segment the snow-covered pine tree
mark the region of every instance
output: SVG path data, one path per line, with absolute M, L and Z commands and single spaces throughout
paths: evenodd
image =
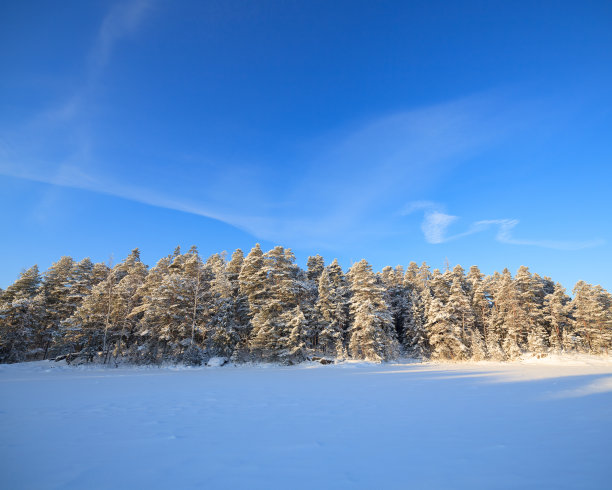
M 112 312 L 116 284 L 118 280 L 116 270 L 110 266 L 100 266 L 93 268 L 99 279 L 104 271 L 104 278 L 93 287 L 90 294 L 86 296 L 70 318 L 65 321 L 64 339 L 75 346 L 75 352 L 84 356 L 89 360 L 93 360 L 96 353 L 101 352 L 105 359 L 108 352 L 107 346 L 108 332 L 112 329 L 113 317 Z
M 232 315 L 235 322 L 235 328 L 238 335 L 238 341 L 232 353 L 232 357 L 234 361 L 246 360 L 248 353 L 248 341 L 250 334 L 249 304 L 247 295 L 240 290 L 240 283 L 239 278 L 244 262 L 244 254 L 241 249 L 237 249 L 233 254 L 227 266 L 227 276 L 230 283 L 233 310 Z
M 39 292 L 39 302 L 44 305 L 44 313 L 36 329 L 35 342 L 34 348 L 40 353 L 42 359 L 46 359 L 50 349 L 52 358 L 58 351 L 52 347 L 61 335 L 61 322 L 70 317 L 76 309 L 70 300 L 70 281 L 74 266 L 74 260 L 66 255 L 56 262 L 45 272 Z
M 471 266 L 466 278 L 468 285 L 470 302 L 474 317 L 474 327 L 471 336 L 471 342 L 472 359 L 478 361 L 486 359 L 488 355 L 486 349 L 487 328 L 489 320 L 490 308 L 490 304 L 489 295 L 485 288 L 485 284 L 483 280 L 484 275 L 482 274 L 477 266 Z
M 340 358 L 345 358 L 347 354 L 345 337 L 349 324 L 349 304 L 348 297 L 349 293 L 347 281 L 341 267 L 335 258 L 332 263 L 324 269 L 319 279 L 317 308 L 321 323 L 318 336 L 317 349 L 324 355 L 334 356 Z
M 553 292 L 546 295 L 544 301 L 545 307 L 545 320 L 548 324 L 550 333 L 549 338 L 550 351 L 557 353 L 563 351 L 566 346 L 571 349 L 573 333 L 569 327 L 569 309 L 568 305 L 570 300 L 560 283 L 555 284 Z
M 240 339 L 238 320 L 235 315 L 236 311 L 234 305 L 234 288 L 239 286 L 232 283 L 227 263 L 224 256 L 220 254 L 214 254 L 206 262 L 212 273 L 210 307 L 210 324 L 208 328 L 206 349 L 209 355 L 216 356 L 231 357 Z M 235 278 L 237 281 L 237 273 Z
M 284 313 L 285 317 L 284 322 L 286 324 L 287 332 L 281 339 L 278 356 L 282 363 L 291 364 L 304 360 L 307 356 L 309 352 L 307 345 L 307 337 L 310 325 L 298 304 L 293 310 Z
M 364 259 L 352 265 L 348 275 L 352 295 L 350 305 L 352 324 L 350 328 L 349 353 L 354 358 L 378 362 L 396 357 L 399 353 L 399 348 L 393 323 L 388 307 L 384 300 L 384 288 L 379 284 L 370 264 Z
M 112 350 L 117 357 L 117 349 L 121 349 L 121 342 L 126 332 L 133 332 L 136 323 L 128 318 L 134 306 L 134 295 L 144 280 L 147 268 L 140 260 L 139 252 L 137 248 L 123 261 L 112 268 L 110 263 L 106 267 L 96 265 L 93 269 L 94 281 L 98 280 L 97 284 L 93 286 L 89 295 L 85 296 L 72 315 L 63 322 L 64 342 L 74 345 L 76 351 L 92 361 L 96 353 L 102 355 L 103 362 L 107 362 Z M 106 272 L 104 279 L 96 279 L 96 274 L 102 277 L 102 271 Z M 123 279 L 131 275 L 125 282 L 119 289 L 119 285 Z
M 114 346 L 114 353 L 115 362 L 124 355 L 124 349 L 129 347 L 133 340 L 133 335 L 137 327 L 138 319 L 138 315 L 132 315 L 133 310 L 140 304 L 141 299 L 138 293 L 146 279 L 148 268 L 140 259 L 140 251 L 136 247 L 117 267 L 117 277 L 120 278 L 117 282 L 113 299 L 113 314 L 115 321 L 112 342 Z
M 519 305 L 518 320 L 520 323 L 522 341 L 526 338 L 526 343 L 520 344 L 522 349 L 537 355 L 544 355 L 548 350 L 548 336 L 545 326 L 543 306 L 544 296 L 544 282 L 538 275 L 532 275 L 527 267 L 520 266 L 515 277 L 515 288 Z
M 511 319 L 516 306 L 516 300 L 513 281 L 510 272 L 505 268 L 502 274 L 495 272 L 493 276 L 488 277 L 484 282 L 486 287 L 491 293 L 491 308 L 486 327 L 485 343 L 488 356 L 491 360 L 500 361 L 506 359 L 506 355 L 505 348 L 502 346 L 506 339 L 509 324 L 514 325 L 509 319 Z M 518 345 L 512 350 L 520 356 L 520 351 L 517 353 Z
M 318 301 L 319 289 L 319 281 L 325 267 L 324 258 L 318 255 L 308 257 L 307 262 L 307 269 L 305 273 L 298 268 L 299 281 L 303 287 L 303 292 L 300 296 L 300 312 L 304 315 L 305 321 L 303 328 L 310 334 L 305 340 L 308 349 L 313 352 L 319 352 L 319 335 L 323 326 L 322 319 L 316 306 Z
M 133 362 L 142 363 L 156 363 L 164 361 L 168 345 L 168 339 L 161 333 L 170 331 L 174 320 L 170 306 L 174 295 L 169 280 L 170 272 L 169 268 L 174 257 L 170 255 L 159 260 L 155 266 L 148 273 L 144 282 L 138 290 L 137 295 L 140 299 L 139 304 L 132 309 L 130 316 L 138 320 L 135 336 L 137 340 L 130 350 L 130 357 Z
M 318 284 L 321 275 L 325 267 L 324 257 L 318 255 L 308 257 L 307 262 L 307 268 L 306 275 L 308 281 L 312 281 L 314 284 Z
M 175 294 L 171 304 L 174 320 L 171 330 L 166 333 L 170 340 L 170 344 L 174 358 L 190 365 L 197 365 L 204 361 L 207 336 L 211 318 L 211 295 L 212 271 L 210 266 L 204 264 L 195 246 L 185 254 L 176 258 L 170 266 L 170 276 L 172 288 Z
M 40 302 L 37 294 L 41 279 L 38 267 L 35 265 L 21 273 L 18 279 L 5 290 L 0 300 L 0 363 L 7 363 L 21 362 L 28 359 L 29 352 L 34 343 L 34 336 L 44 312 L 44 304 Z
M 259 311 L 266 301 L 267 292 L 266 287 L 267 272 L 264 266 L 264 255 L 258 242 L 245 258 L 239 274 L 239 284 L 240 292 L 248 299 L 249 315 L 251 321 Z
M 450 289 L 452 282 L 452 274 L 449 270 L 442 274 L 439 269 L 434 269 L 428 282 L 429 290 L 432 296 L 440 300 L 444 304 L 446 303 L 450 295 Z M 427 301 L 429 298 L 426 298 L 426 303 Z
M 253 327 L 250 342 L 251 352 L 258 359 L 287 362 L 294 361 L 285 354 L 291 345 L 288 313 L 300 305 L 300 298 L 304 291 L 302 281 L 300 281 L 298 269 L 294 262 L 295 258 L 290 249 L 278 246 L 264 254 L 264 288 L 260 294 L 256 289 L 252 292 L 263 300 L 258 305 L 251 321 Z M 310 332 L 304 332 L 307 338 Z
M 408 310 L 404 322 L 404 330 L 401 337 L 405 353 L 414 358 L 421 359 L 426 357 L 429 352 L 427 333 L 425 329 L 426 318 L 425 317 L 426 304 L 425 299 L 431 297 L 427 282 L 423 280 L 420 269 L 415 262 L 410 262 L 404 276 L 403 284 L 406 295 L 406 302 L 408 306 Z M 425 262 L 422 267 L 426 267 Z
M 611 347 L 612 333 L 612 313 L 611 309 L 612 299 L 609 293 L 599 286 L 593 286 L 580 280 L 573 289 L 574 297 L 571 304 L 574 321 L 574 330 L 582 339 L 582 348 L 593 354 L 607 353 Z
M 473 332 L 475 329 L 475 317 L 469 296 L 469 290 L 466 286 L 465 277 L 462 270 L 457 269 L 458 265 L 453 271 L 454 275 L 453 281 L 451 285 L 450 295 L 446 305 L 449 316 L 454 319 L 459 328 L 459 337 L 461 341 L 462 347 L 460 346 L 454 358 L 457 359 L 467 358 L 471 356 L 471 341 L 474 337 Z
M 431 351 L 431 357 L 435 359 L 445 359 L 460 360 L 469 357 L 469 352 L 464 340 L 467 336 L 462 329 L 466 321 L 473 322 L 469 301 L 461 286 L 460 280 L 456 278 L 452 283 L 448 298 L 445 303 L 440 297 L 434 295 L 428 304 L 426 329 L 428 333 L 429 343 Z
M 411 310 L 411 304 L 410 299 L 404 284 L 404 280 L 405 272 L 402 266 L 398 265 L 394 269 L 389 266 L 384 267 L 380 275 L 384 287 L 386 292 L 386 302 L 389 308 L 389 312 L 391 313 L 396 334 L 397 339 L 402 339 L 405 329 L 405 323 L 410 322 Z

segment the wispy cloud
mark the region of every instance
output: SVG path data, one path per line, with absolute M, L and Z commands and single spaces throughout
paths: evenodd
M 459 217 L 444 213 L 442 204 L 431 201 L 416 201 L 407 204 L 403 209 L 401 214 L 407 215 L 420 210 L 424 211 L 421 227 L 425 239 L 428 243 L 437 244 L 448 242 L 485 231 L 492 228 L 498 228 L 495 238 L 498 242 L 515 245 L 522 245 L 570 251 L 596 247 L 605 244 L 604 240 L 599 239 L 583 241 L 544 240 L 520 239 L 514 237 L 513 232 L 519 223 L 519 219 L 500 219 L 482 220 L 474 222 L 463 232 L 447 235 L 447 230 L 451 224 L 457 221 Z
M 152 0 L 134 0 L 126 2 L 118 2 L 112 7 L 104 19 L 99 30 L 98 34 L 89 56 L 90 68 L 92 75 L 98 74 L 107 64 L 117 43 L 127 36 L 134 33 L 141 24 L 145 15 L 152 8 Z
M 5 144 L 0 149 L 0 174 L 64 187 L 81 189 L 219 220 L 246 231 L 259 238 L 288 243 L 299 241 L 303 246 L 339 245 L 362 237 L 386 235 L 395 229 L 397 217 L 396 210 L 411 192 L 421 192 L 456 165 L 470 156 L 480 152 L 525 126 L 526 118 L 517 116 L 519 104 L 508 104 L 500 94 L 480 94 L 444 103 L 374 117 L 350 128 L 341 128 L 309 145 L 307 157 L 294 157 L 301 165 L 301 174 L 282 171 L 282 162 L 270 163 L 272 171 L 262 170 L 253 162 L 230 166 L 227 161 L 211 162 L 202 154 L 204 164 L 192 163 L 188 171 L 173 174 L 172 182 L 134 180 L 134 175 L 148 174 L 148 164 L 128 161 L 132 174 L 111 168 L 96 152 L 98 136 L 90 128 L 90 111 L 86 110 L 95 98 L 97 85 L 122 40 L 136 33 L 153 5 L 148 0 L 115 3 L 102 21 L 87 58 L 88 73 L 81 86 L 56 107 L 37 114 L 33 123 L 3 138 Z M 404 212 L 424 211 L 423 233 L 430 243 L 442 243 L 458 236 L 447 238 L 447 230 L 459 218 L 445 213 L 436 203 L 419 201 L 411 204 Z
M 302 163 L 302 175 L 278 171 L 258 172 L 257 165 L 248 162 L 231 173 L 249 176 L 229 180 L 226 162 L 208 163 L 199 169 L 192 164 L 193 171 L 173 175 L 172 182 L 152 182 L 147 185 L 130 182 L 131 176 L 114 172 L 111 178 L 103 169 L 107 166 L 96 157 L 89 132 L 84 131 L 77 142 L 66 145 L 67 151 L 57 159 L 42 158 L 44 144 L 39 153 L 29 151 L 24 145 L 4 154 L 0 161 L 0 174 L 108 194 L 144 203 L 222 220 L 263 239 L 325 246 L 332 242 L 337 244 L 360 236 L 383 235 L 392 229 L 397 207 L 406 194 L 429 185 L 451 166 L 491 145 L 513 128 L 512 118 L 500 118 L 500 103 L 488 94 L 374 118 L 350 130 L 341 131 L 312 145 Z M 432 214 L 431 238 L 441 240 L 451 219 Z M 119 33 L 104 35 L 104 53 L 119 39 Z M 74 125 L 64 131 L 73 139 Z M 57 122 L 53 131 L 66 129 Z M 130 162 L 130 168 L 138 167 L 138 162 Z M 223 191 L 230 184 L 232 192 Z M 116 14 L 107 16 L 116 20 Z
M 58 104 L 44 110 L 34 116 L 30 122 L 39 132 L 42 126 L 66 123 L 75 120 L 84 110 L 88 102 L 93 97 L 97 85 L 106 68 L 110 63 L 112 54 L 118 44 L 125 38 L 136 33 L 148 13 L 152 8 L 154 0 L 132 0 L 123 2 L 118 2 L 110 8 L 101 23 L 87 57 L 87 66 L 86 75 L 74 91 Z

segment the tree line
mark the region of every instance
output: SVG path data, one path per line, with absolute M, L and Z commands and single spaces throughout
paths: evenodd
M 612 343 L 612 295 L 601 287 L 578 281 L 570 298 L 562 286 L 521 266 L 513 277 L 507 269 L 485 277 L 475 265 L 466 273 L 460 265 L 443 271 L 412 262 L 406 267 L 386 267 L 376 273 L 365 259 L 355 263 L 345 272 L 336 260 L 327 265 L 319 254 L 308 258 L 306 271 L 299 267 L 291 250 L 278 246 L 264 253 L 258 243 L 246 256 L 238 248 L 228 260 L 225 254 L 215 254 L 204 261 L 195 247 L 184 253 L 178 248 L 150 269 L 142 262 L 137 248 L 118 264 L 93 263 L 88 257 L 78 262 L 65 255 L 42 275 L 36 265 L 22 272 L 17 280 L 0 293 L 0 363 L 56 358 L 71 362 L 134 363 L 149 364 L 169 362 L 197 365 L 217 356 L 236 362 L 259 361 L 292 364 L 308 359 L 361 359 L 378 362 L 403 356 L 425 359 L 456 360 L 513 360 L 526 353 L 541 355 L 564 352 L 607 354 Z

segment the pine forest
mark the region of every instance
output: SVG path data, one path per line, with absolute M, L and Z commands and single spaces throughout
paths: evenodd
M 378 362 L 400 358 L 464 361 L 479 360 L 512 361 L 523 355 L 574 352 L 607 355 L 612 345 L 612 295 L 601 287 L 579 281 L 569 295 L 561 284 L 532 273 L 522 265 L 514 276 L 506 269 L 485 277 L 475 265 L 466 272 L 460 265 L 442 271 L 412 262 L 406 267 L 385 267 L 377 273 L 365 259 L 355 263 L 345 272 L 336 260 L 327 265 L 319 254 L 308 258 L 306 271 L 299 267 L 291 250 L 278 246 L 265 253 L 258 244 L 245 256 L 239 248 L 228 259 L 224 253 L 203 259 L 194 246 L 184 254 L 179 248 L 150 268 L 142 262 L 137 248 L 118 264 L 93 263 L 88 257 L 78 262 L 64 256 L 41 275 L 36 265 L 22 272 L 19 278 L 0 294 L 0 362 L 7 363 L 46 359 L 65 360 L 70 363 L 137 364 L 179 363 L 196 366 L 218 357 L 232 362 L 273 362 L 292 365 L 309 359 L 326 363 L 350 358 Z

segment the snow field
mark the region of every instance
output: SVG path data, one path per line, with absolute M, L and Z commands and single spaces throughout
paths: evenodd
M 350 363 L 327 366 L 307 364 L 289 367 L 269 365 L 205 368 L 68 367 L 59 363 L 41 362 L 0 366 L 0 440 L 2 489 L 158 488 L 263 489 L 361 488 L 366 489 L 483 488 L 611 488 L 612 480 L 612 360 L 575 357 L 571 359 L 548 359 L 511 364 L 489 363 L 442 364 L 401 362 L 384 364 Z

